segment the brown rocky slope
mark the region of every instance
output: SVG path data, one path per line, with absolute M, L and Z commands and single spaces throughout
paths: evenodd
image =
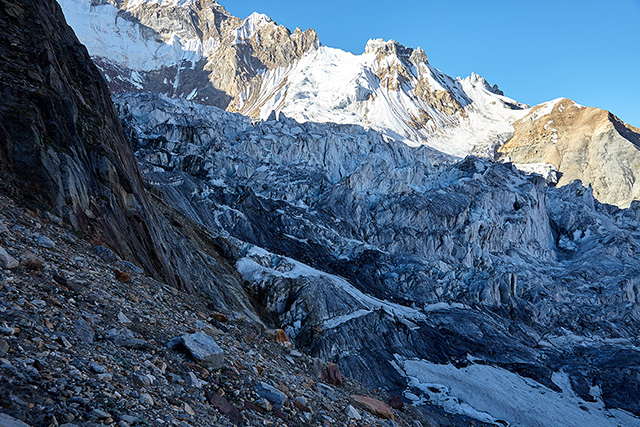
M 561 99 L 534 107 L 528 115 L 514 123 L 514 136 L 498 150 L 503 158 L 509 157 L 513 163 L 520 164 L 545 163 L 553 165 L 560 174 L 557 185 L 563 186 L 579 179 L 585 186 L 591 185 L 594 191 L 594 195 L 599 201 L 628 208 L 632 201 L 640 199 L 640 130 L 621 121 L 610 112 L 595 108 L 583 107 L 568 99 Z

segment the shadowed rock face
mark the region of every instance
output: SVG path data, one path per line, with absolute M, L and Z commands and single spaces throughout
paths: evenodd
M 140 263 L 156 276 L 164 275 L 170 284 L 177 283 L 165 255 L 163 239 L 143 191 L 139 172 L 110 99 L 110 95 L 102 77 L 91 61 L 86 51 L 66 24 L 56 1 L 4 1 L 0 1 L 0 92 L 0 168 L 3 190 L 18 195 L 35 206 L 61 217 L 75 228 L 89 233 L 92 240 L 108 245 L 125 257 Z
M 546 163 L 552 165 L 560 174 L 557 184 L 561 186 L 579 180 L 586 186 L 591 185 L 594 191 L 594 195 L 600 202 L 613 204 L 622 207 L 629 207 L 632 201 L 640 198 L 640 130 L 622 122 L 610 112 L 595 108 L 582 107 L 567 98 L 534 107 L 528 115 L 514 123 L 515 134 L 498 152 L 504 157 L 510 157 L 511 161 L 519 164 Z

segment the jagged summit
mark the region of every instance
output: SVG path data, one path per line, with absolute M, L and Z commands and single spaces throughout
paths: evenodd
M 549 176 L 557 171 L 564 177 L 557 182 L 562 186 L 574 178 L 593 185 L 600 200 L 625 206 L 638 197 L 632 164 L 638 145 L 632 143 L 624 156 L 619 157 L 624 166 L 610 167 L 589 173 L 572 173 L 586 166 L 575 156 L 567 156 L 561 163 L 542 156 L 508 156 L 514 144 L 528 144 L 530 134 L 519 132 L 523 124 L 547 108 L 548 103 L 533 108 L 509 98 L 494 84 L 474 73 L 463 79 L 450 77 L 431 65 L 423 49 L 406 47 L 394 40 L 371 39 L 360 56 L 321 45 L 315 30 L 290 30 L 277 24 L 264 14 L 255 13 L 243 20 L 231 15 L 217 1 L 148 0 L 121 1 L 61 0 L 66 16 L 106 77 L 113 93 L 150 91 L 214 106 L 265 120 L 274 112 L 302 121 L 354 124 L 380 131 L 390 139 L 401 140 L 411 146 L 426 145 L 458 158 L 471 154 L 490 158 L 511 157 L 522 169 Z M 603 144 L 634 140 L 629 125 L 616 121 L 617 125 L 596 137 Z M 557 110 L 566 119 L 554 121 L 570 128 L 556 128 L 566 137 L 576 130 L 568 110 Z M 605 151 L 596 149 L 595 156 L 606 156 Z M 510 139 L 513 143 L 497 152 Z M 572 144 L 582 150 L 586 144 Z M 598 131 L 594 126 L 588 132 Z
M 520 104 L 503 96 L 484 82 L 474 78 L 460 81 L 451 78 L 430 65 L 424 50 L 405 47 L 396 41 L 370 40 L 362 55 L 353 55 L 343 51 L 322 46 L 315 31 L 297 29 L 293 32 L 275 23 L 266 15 L 255 13 L 243 20 L 232 16 L 216 2 L 133 1 L 93 4 L 86 0 L 60 0 L 69 20 L 106 76 L 113 91 L 150 91 L 179 97 L 264 119 L 268 118 L 272 111 L 281 112 L 298 120 L 356 124 L 382 131 L 392 139 L 401 139 L 411 145 L 426 144 L 457 157 L 469 154 L 491 155 L 510 131 L 510 123 L 521 117 Z
M 239 94 L 255 84 L 265 70 L 288 65 L 309 51 L 318 48 L 317 34 L 312 30 L 292 32 L 263 15 L 254 14 L 243 20 L 232 16 L 216 1 L 121 1 L 61 0 L 60 3 L 70 24 L 89 49 L 96 63 L 105 76 L 112 91 L 117 94 L 126 91 L 152 91 L 225 108 L 233 109 Z

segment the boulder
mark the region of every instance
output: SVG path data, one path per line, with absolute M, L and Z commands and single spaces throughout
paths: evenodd
M 0 246 L 0 268 L 9 269 L 13 269 L 19 266 L 19 262 L 9 254 L 7 253 L 5 249 Z
M 287 400 L 287 395 L 265 382 L 259 382 L 256 388 L 256 392 L 262 397 L 266 399 L 277 409 L 281 408 Z
M 393 411 L 387 404 L 379 400 L 370 397 L 358 395 L 352 395 L 351 397 L 357 402 L 366 410 L 371 413 L 385 419 L 389 419 L 394 420 L 394 416 Z
M 195 360 L 211 369 L 220 369 L 224 363 L 224 352 L 210 336 L 202 332 L 198 332 L 190 335 L 182 335 L 181 340 L 182 344 Z

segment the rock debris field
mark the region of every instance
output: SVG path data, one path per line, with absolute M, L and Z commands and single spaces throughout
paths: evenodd
M 139 268 L 102 246 L 95 246 L 56 224 L 57 217 L 44 218 L 0 196 L 0 413 L 0 426 L 71 426 L 116 425 L 123 427 L 139 425 L 216 426 L 355 426 L 376 425 L 421 426 L 431 417 L 434 425 L 470 425 L 464 418 L 406 405 L 398 398 L 379 391 L 369 391 L 341 374 L 335 365 L 311 358 L 294 349 L 283 331 L 270 329 L 230 313 L 221 313 L 203 296 L 185 294 L 145 276 Z

